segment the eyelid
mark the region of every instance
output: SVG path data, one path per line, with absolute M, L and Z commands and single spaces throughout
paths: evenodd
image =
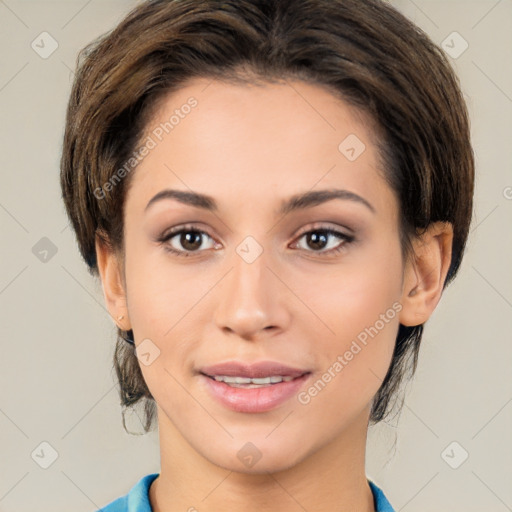
M 181 224 L 173 227 L 163 232 L 160 238 L 166 238 L 170 236 L 181 232 L 187 230 L 200 232 L 206 234 L 211 238 L 215 238 L 208 232 L 208 230 L 201 227 L 195 223 L 187 223 L 185 224 Z
M 347 227 L 336 225 L 331 222 L 326 222 L 318 221 L 310 225 L 305 228 L 301 228 L 301 229 L 295 237 L 299 237 L 312 231 L 321 230 L 331 230 L 339 232 L 344 235 L 348 237 L 354 237 L 354 231 Z
M 295 239 L 315 230 L 331 230 L 338 231 L 342 234 L 348 237 L 353 237 L 354 231 L 347 227 L 341 227 L 328 222 L 317 221 L 311 225 L 302 228 L 294 237 Z M 162 240 L 186 230 L 192 230 L 208 235 L 212 240 L 216 239 L 208 231 L 207 229 L 201 228 L 197 223 L 185 223 L 187 224 L 178 225 L 166 230 L 163 234 L 158 237 L 159 241 L 163 241 Z

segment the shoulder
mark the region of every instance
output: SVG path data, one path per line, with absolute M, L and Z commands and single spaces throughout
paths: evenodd
M 375 507 L 375 512 L 395 512 L 395 511 L 386 497 L 384 493 L 374 482 L 369 479 L 367 479 L 371 489 L 374 497 Z
M 154 479 L 160 474 L 158 473 L 152 473 L 141 478 L 130 490 L 127 494 L 118 498 L 101 508 L 96 511 L 98 512 L 152 512 L 149 499 L 149 488 Z

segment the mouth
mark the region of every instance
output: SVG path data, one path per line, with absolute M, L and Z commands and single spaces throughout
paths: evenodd
M 254 413 L 268 411 L 284 403 L 299 391 L 312 372 L 306 369 L 295 368 L 272 361 L 266 361 L 254 364 L 248 364 L 232 361 L 202 368 L 199 373 L 210 395 L 223 405 L 237 412 L 249 412 Z
M 286 376 L 297 377 L 309 371 L 310 370 L 293 367 L 276 361 L 261 361 L 254 363 L 248 363 L 236 361 L 228 361 L 203 367 L 198 371 L 209 376 L 221 375 L 230 376 L 237 376 L 253 378 L 261 378 L 273 376 Z
M 260 378 L 238 377 L 234 377 L 223 375 L 217 375 L 211 376 L 206 374 L 202 374 L 207 377 L 218 382 L 223 382 L 231 387 L 240 388 L 252 389 L 271 386 L 283 382 L 289 382 L 298 377 L 275 375 Z

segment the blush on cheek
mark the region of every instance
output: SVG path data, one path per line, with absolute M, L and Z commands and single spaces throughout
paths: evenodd
M 326 373 L 337 375 L 332 380 L 334 384 L 332 391 L 339 397 L 340 407 L 344 405 L 350 410 L 364 407 L 378 391 L 390 365 L 393 351 L 395 337 L 393 325 L 385 328 L 373 337 L 369 336 L 364 343 L 358 339 L 353 339 L 343 351 L 339 351 L 336 355 L 335 361 L 341 364 L 331 366 L 331 371 Z
M 382 300 L 369 300 L 367 296 L 359 295 L 360 301 L 349 308 L 339 310 L 334 328 L 336 336 L 329 336 L 329 340 L 323 348 L 318 347 L 319 351 L 329 355 L 325 360 L 324 366 L 326 371 L 330 368 L 332 373 L 339 375 L 343 374 L 346 382 L 352 386 L 367 390 L 370 394 L 377 391 L 389 368 L 395 344 L 399 323 L 396 308 L 393 304 Z M 335 318 L 334 313 L 330 318 Z

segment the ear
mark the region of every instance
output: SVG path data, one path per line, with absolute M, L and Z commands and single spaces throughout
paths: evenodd
M 97 233 L 95 239 L 95 244 L 98 268 L 101 279 L 105 302 L 107 308 L 115 323 L 123 330 L 130 330 L 131 328 L 126 305 L 126 298 L 125 287 L 122 276 L 122 263 L 110 245 L 106 236 Z
M 400 323 L 405 326 L 416 326 L 425 323 L 431 315 L 440 300 L 446 276 L 451 262 L 453 235 L 453 226 L 447 222 L 434 222 L 417 239 L 413 240 L 413 252 L 406 263 L 404 273 L 401 303 L 402 307 L 399 318 Z

